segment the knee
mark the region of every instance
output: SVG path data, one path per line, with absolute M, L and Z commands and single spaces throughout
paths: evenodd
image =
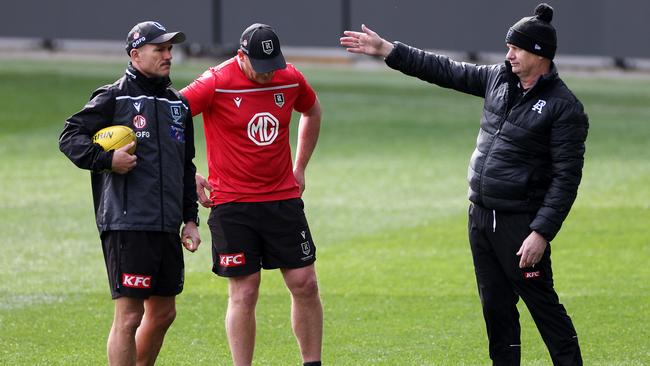
M 518 301 L 518 297 L 514 291 L 510 289 L 506 289 L 500 286 L 479 286 L 479 294 L 483 308 L 488 311 L 493 312 L 502 312 L 508 310 L 509 312 L 511 308 L 516 306 Z
M 160 328 L 168 328 L 172 324 L 175 319 L 176 315 L 176 310 L 174 306 L 170 308 L 165 310 L 151 315 L 145 314 L 145 316 L 148 316 L 150 321 L 155 325 Z
M 294 298 L 305 298 L 305 299 L 318 297 L 319 290 L 318 287 L 318 283 L 315 275 L 311 276 L 307 276 L 292 284 L 289 288 L 291 293 Z
M 136 330 L 140 325 L 142 321 L 143 316 L 143 312 L 139 311 L 129 311 L 116 314 L 114 321 L 115 327 L 121 332 L 131 334 L 135 334 Z
M 247 286 L 243 287 L 239 287 L 236 289 L 232 289 L 229 293 L 229 301 L 231 305 L 239 308 L 248 309 L 253 309 L 255 308 L 258 297 L 259 290 L 257 286 Z

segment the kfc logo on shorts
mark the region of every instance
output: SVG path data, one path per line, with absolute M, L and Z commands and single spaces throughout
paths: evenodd
M 219 265 L 222 267 L 234 267 L 241 266 L 245 264 L 245 257 L 244 253 L 235 253 L 233 254 L 221 254 L 219 255 L 220 261 Z
M 151 276 L 146 276 L 134 274 L 123 273 L 122 280 L 122 285 L 125 287 L 145 289 L 151 288 Z
M 541 271 L 537 271 L 533 272 L 524 272 L 524 278 L 526 279 L 530 279 L 537 278 L 541 276 Z

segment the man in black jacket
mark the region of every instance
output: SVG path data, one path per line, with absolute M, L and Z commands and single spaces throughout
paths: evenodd
M 588 124 L 582 105 L 559 77 L 553 61 L 556 49 L 556 32 L 551 24 L 553 9 L 545 3 L 535 8 L 535 15 L 523 18 L 510 28 L 506 37 L 507 52 L 505 64 L 479 66 L 458 62 L 396 42 L 391 44 L 363 25 L 362 32 L 346 31 L 340 42 L 349 52 L 383 56 L 387 65 L 404 73 L 438 85 L 485 98 L 477 146 L 471 158 L 468 176 L 470 205 L 468 230 L 475 270 L 489 341 L 489 351 L 494 365 L 520 365 L 520 333 L 519 316 L 516 305 L 520 297 L 524 300 L 548 348 L 554 365 L 583 365 L 575 329 L 553 287 L 549 244 L 558 232 L 574 201 L 581 178 Z
M 97 226 L 100 233 L 112 297 L 115 301 L 114 319 L 107 343 L 109 365 L 153 365 L 163 342 L 164 336 L 175 317 L 175 296 L 183 290 L 184 268 L 181 241 L 187 250 L 194 252 L 200 243 L 198 225 L 198 209 L 195 180 L 193 124 L 187 101 L 170 86 L 171 46 L 184 41 L 185 35 L 180 32 L 168 32 L 159 22 L 147 21 L 135 25 L 127 36 L 126 48 L 130 61 L 124 76 L 112 84 L 97 89 L 83 109 L 67 120 L 59 141 L 60 150 L 80 168 L 90 170 Z M 111 125 L 125 125 L 136 131 L 137 145 L 135 156 L 128 153 L 133 143 L 117 150 L 105 151 L 90 139 L 97 131 Z M 179 237 L 180 226 L 185 224 Z

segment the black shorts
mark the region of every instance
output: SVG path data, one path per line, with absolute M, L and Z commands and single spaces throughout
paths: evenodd
M 152 296 L 174 296 L 182 292 L 184 281 L 184 266 L 181 239 L 178 234 L 163 232 L 139 231 L 106 231 L 101 234 L 102 244 L 112 298 L 115 299 L 120 297 L 145 298 Z
M 220 276 L 229 277 L 248 275 L 258 272 L 262 268 L 267 269 L 304 267 L 314 263 L 316 251 L 304 212 L 304 202 L 299 198 L 286 200 L 263 202 L 234 202 L 219 205 L 212 209 L 208 222 L 212 238 L 213 272 Z

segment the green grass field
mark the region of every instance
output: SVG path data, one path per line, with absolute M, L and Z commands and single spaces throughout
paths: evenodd
M 306 210 L 318 249 L 317 267 L 325 313 L 324 361 L 329 365 L 488 365 L 487 344 L 466 233 L 467 187 L 465 179 L 468 160 L 475 142 L 482 100 L 435 87 L 388 70 L 322 69 L 307 66 L 303 70 L 320 97 L 325 112 L 320 141 L 307 173 Z M 0 266 L 0 365 L 105 365 L 105 344 L 113 313 L 100 246 L 93 216 L 88 172 L 79 170 L 58 151 L 57 140 L 65 118 L 81 108 L 93 89 L 120 76 L 125 64 L 110 64 L 0 60 L 0 180 L 0 231 L 2 235 Z M 650 80 L 583 77 L 564 78 L 584 104 L 591 121 L 583 180 L 575 206 L 552 247 L 556 287 L 577 328 L 586 365 L 650 365 L 650 124 Z M 196 254 L 186 254 L 186 286 L 178 301 L 178 315 L 158 359 L 158 365 L 229 365 L 230 359 L 223 323 L 227 294 L 226 281 L 211 274 L 210 237 L 205 225 L 200 227 L 204 243 Z M 277 271 L 265 272 L 257 312 L 258 330 L 254 365 L 300 365 L 300 358 L 289 324 L 289 296 Z M 550 359 L 526 308 L 522 305 L 522 365 L 551 365 Z M 179 89 L 201 72 L 207 65 L 185 64 L 173 69 L 175 84 Z M 197 166 L 202 173 L 207 171 L 202 133 L 197 136 Z M 201 209 L 203 223 L 209 211 Z

